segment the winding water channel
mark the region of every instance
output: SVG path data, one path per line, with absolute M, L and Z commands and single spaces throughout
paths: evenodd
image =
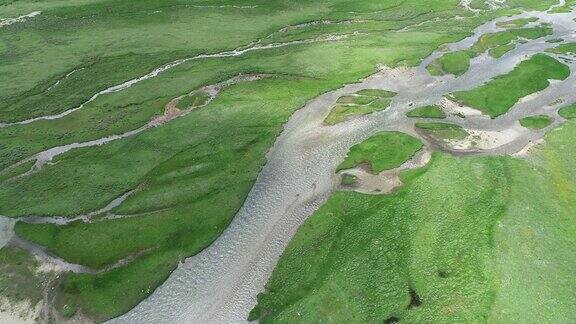
M 473 36 L 448 46 L 450 51 L 467 48 L 485 33 L 499 31 L 496 22 L 518 18 L 535 17 L 554 26 L 554 35 L 518 45 L 516 49 L 497 59 L 483 55 L 473 60 L 469 71 L 456 79 L 450 76 L 432 78 L 426 71 L 427 64 L 445 52 L 434 53 L 415 68 L 384 69 L 362 81 L 325 94 L 313 100 L 293 115 L 268 155 L 268 162 L 259 176 L 245 203 L 225 232 L 208 248 L 183 262 L 162 286 L 127 314 L 111 321 L 111 323 L 162 323 L 183 322 L 206 323 L 232 323 L 245 322 L 249 312 L 256 303 L 256 295 L 264 290 L 264 286 L 281 254 L 300 225 L 323 203 L 338 184 L 339 177 L 334 171 L 351 146 L 380 131 L 399 130 L 421 138 L 428 145 L 443 145 L 431 142 L 414 130 L 414 121 L 405 117 L 405 113 L 414 107 L 438 103 L 450 92 L 472 89 L 496 76 L 510 72 L 518 63 L 554 45 L 545 41 L 560 37 L 567 41 L 576 41 L 574 14 L 548 14 L 540 12 L 530 12 L 512 17 L 496 19 L 477 28 Z M 465 118 L 449 117 L 448 121 L 459 124 L 469 131 L 490 132 L 498 134 L 512 134 L 483 148 L 460 147 L 456 145 L 442 147 L 448 151 L 459 154 L 512 154 L 520 151 L 532 142 L 542 138 L 544 131 L 534 131 L 518 128 L 518 119 L 535 114 L 545 114 L 554 118 L 553 128 L 562 122 L 556 112 L 561 104 L 576 101 L 576 63 L 569 63 L 572 74 L 567 80 L 554 83 L 538 95 L 522 100 L 503 116 L 493 119 L 478 115 L 470 115 Z M 398 93 L 389 109 L 332 126 L 323 125 L 322 121 L 340 96 L 369 88 L 392 90 Z
M 298 228 L 338 187 L 340 175 L 333 172 L 352 146 L 380 131 L 401 131 L 420 138 L 426 144 L 426 150 L 401 168 L 412 168 L 427 163 L 432 149 L 439 149 L 456 154 L 471 154 L 508 155 L 520 152 L 531 143 L 541 140 L 545 132 L 563 122 L 556 112 L 562 105 L 576 101 L 576 62 L 566 61 L 572 72 L 569 78 L 561 82 L 552 82 L 548 88 L 519 102 L 506 114 L 493 120 L 469 109 L 465 119 L 449 113 L 446 121 L 460 125 L 470 133 L 488 138 L 483 145 L 471 147 L 464 142 L 447 143 L 436 141 L 415 130 L 415 119 L 406 118 L 406 112 L 419 106 L 441 103 L 445 110 L 462 109 L 444 97 L 452 92 L 473 89 L 496 76 L 510 72 L 519 62 L 556 45 L 545 41 L 558 38 L 568 41 L 576 41 L 575 13 L 550 15 L 542 12 L 529 12 L 517 16 L 497 19 L 476 28 L 472 36 L 444 47 L 423 60 L 419 67 L 410 68 L 383 69 L 358 83 L 348 85 L 315 98 L 292 116 L 267 156 L 267 162 L 243 206 L 223 234 L 208 248 L 179 265 L 166 282 L 130 312 L 109 322 L 114 323 L 171 323 L 175 322 L 218 323 L 245 322 L 249 312 L 256 303 L 256 295 L 262 291 L 277 261 Z M 426 69 L 427 65 L 448 51 L 466 49 L 476 42 L 481 35 L 502 30 L 496 22 L 536 16 L 541 22 L 553 24 L 554 35 L 527 42 L 496 60 L 485 54 L 472 60 L 469 71 L 456 79 L 452 76 L 432 77 Z M 389 109 L 331 126 L 324 125 L 323 121 L 340 96 L 354 93 L 363 89 L 384 89 L 397 92 Z M 32 123 L 37 120 L 61 118 L 79 109 L 102 94 L 120 91 L 189 60 L 235 56 L 251 51 L 301 43 L 334 40 L 333 36 L 311 40 L 261 45 L 256 43 L 242 49 L 178 60 L 156 69 L 148 74 L 101 91 L 80 106 L 52 116 L 46 116 L 1 126 Z M 13 219 L 0 217 L 0 247 L 9 242 L 33 252 L 38 257 L 57 264 L 62 269 L 78 272 L 94 273 L 92 269 L 68 263 L 46 253 L 38 247 L 13 236 Z M 57 155 L 76 148 L 103 144 L 139 133 L 155 125 L 151 122 L 136 130 L 91 141 L 54 147 L 20 162 L 36 159 L 36 170 Z M 58 217 L 26 217 L 21 220 L 33 223 L 65 224 L 73 220 L 92 221 L 91 216 L 109 212 L 135 191 L 130 191 L 119 197 L 101 210 L 74 218 Z M 538 114 L 548 115 L 554 119 L 553 124 L 543 130 L 535 131 L 520 127 L 518 122 L 520 118 Z M 384 181 L 376 176 L 373 181 Z M 124 216 L 108 215 L 112 218 Z

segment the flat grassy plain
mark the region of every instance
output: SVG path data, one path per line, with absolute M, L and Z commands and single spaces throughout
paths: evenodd
M 261 39 L 263 44 L 338 34 L 349 35 L 339 41 L 314 42 L 252 52 L 240 56 L 189 61 L 122 91 L 103 95 L 64 118 L 0 128 L 0 170 L 50 147 L 91 140 L 136 129 L 162 113 L 171 99 L 248 72 L 273 76 L 256 82 L 244 82 L 224 88 L 214 102 L 190 114 L 137 135 L 100 146 L 74 150 L 60 156 L 37 173 L 0 185 L 0 215 L 70 216 L 100 209 L 124 192 L 140 189 L 112 212 L 135 217 L 89 223 L 75 222 L 65 226 L 17 224 L 16 231 L 21 237 L 41 245 L 66 260 L 101 269 L 127 257 L 135 257 L 127 265 L 95 275 L 67 273 L 57 289 L 56 307 L 63 313 L 71 315 L 73 309 L 99 322 L 127 312 L 162 283 L 181 260 L 199 252 L 220 235 L 242 204 L 265 161 L 265 154 L 291 114 L 312 98 L 373 73 L 379 63 L 389 66 L 414 65 L 441 45 L 468 36 L 475 26 L 521 7 L 539 7 L 552 1 L 519 0 L 510 9 L 473 15 L 459 7 L 457 0 L 443 1 L 398 0 L 386 2 L 337 0 L 329 1 L 236 1 L 234 5 L 257 6 L 249 9 L 226 7 L 232 2 L 202 1 L 197 4 L 179 0 L 130 2 L 115 0 L 22 1 L 0 3 L 3 14 L 15 16 L 42 9 L 42 14 L 28 21 L 0 28 L 0 122 L 11 122 L 66 111 L 88 100 L 96 92 L 144 74 L 173 60 L 233 49 Z M 353 20 L 350 24 L 316 25 L 279 33 L 280 28 L 317 20 Z M 409 31 L 397 32 L 401 28 L 419 25 Z M 12 259 L 4 258 L 2 264 L 10 264 Z M 23 172 L 29 164 L 15 171 Z
M 572 171 L 576 162 L 576 146 L 572 139 L 576 134 L 576 124 L 572 122 L 546 136 L 546 144 L 527 160 L 520 160 L 509 157 L 454 157 L 444 154 L 435 154 L 430 164 L 423 169 L 409 171 L 401 176 L 405 185 L 392 195 L 374 196 L 339 191 L 300 228 L 283 255 L 250 317 L 264 323 L 287 322 L 379 322 L 397 320 L 404 322 L 515 322 L 548 321 L 570 322 L 576 317 L 574 291 L 576 286 L 570 275 L 576 255 L 570 247 L 576 243 L 576 229 L 572 217 L 576 200 L 576 178 Z
M 80 5 L 61 1 L 60 5 L 47 8 L 40 15 L 21 24 L 15 24 L 2 28 L 3 58 L 0 70 L 5 77 L 0 82 L 1 103 L 0 108 L 4 121 L 16 120 L 62 111 L 71 106 L 76 106 L 91 97 L 95 92 L 127 79 L 139 76 L 162 64 L 179 58 L 234 48 L 248 43 L 278 28 L 330 12 L 329 4 L 321 4 L 311 1 L 300 2 L 298 8 L 290 3 L 259 1 L 253 9 L 210 8 L 211 5 L 221 5 L 219 1 L 203 1 L 199 7 L 185 1 L 172 0 L 162 1 L 147 0 L 132 4 L 117 0 L 85 1 Z M 50 86 L 73 70 L 79 70 L 50 91 L 46 91 Z M 256 19 L 265 14 L 269 19 Z M 73 27 L 74 34 L 66 32 Z M 226 24 L 214 23 L 225 20 Z
M 507 74 L 497 77 L 476 89 L 454 93 L 452 97 L 459 102 L 470 107 L 478 109 L 493 118 L 497 117 L 505 113 L 522 98 L 533 93 L 540 91 L 546 88 L 550 85 L 549 79 L 558 80 L 564 80 L 571 74 L 568 66 L 545 54 L 537 54 L 529 59 L 520 63 L 514 70 Z M 501 91 L 501 89 L 507 89 L 507 91 Z
M 360 143 L 355 145 L 351 148 L 343 162 L 337 167 L 337 171 L 348 169 L 361 165 L 366 165 L 371 173 L 378 174 L 383 171 L 393 169 L 398 167 L 408 160 L 418 151 L 423 147 L 422 143 L 418 139 L 400 132 L 383 132 L 375 135 Z
M 34 165 L 36 161 L 28 161 L 30 162 L 23 163 L 0 174 L 0 183 L 1 183 L 17 176 L 21 175 L 26 172 L 30 170 Z

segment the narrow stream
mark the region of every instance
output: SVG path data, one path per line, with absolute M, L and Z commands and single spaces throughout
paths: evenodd
M 13 180 L 22 177 L 28 176 L 38 171 L 45 165 L 49 163 L 56 157 L 74 149 L 103 145 L 117 140 L 135 136 L 147 130 L 180 117 L 186 116 L 194 110 L 201 108 L 209 104 L 220 92 L 222 88 L 241 82 L 253 82 L 269 75 L 251 74 L 241 74 L 227 80 L 214 84 L 202 87 L 199 91 L 204 91 L 209 97 L 208 101 L 198 106 L 188 107 L 182 110 L 178 110 L 178 114 L 170 115 L 167 110 L 163 116 L 157 116 L 144 125 L 136 129 L 120 134 L 115 134 L 84 142 L 77 142 L 50 148 L 35 154 L 16 163 L 0 171 L 0 174 L 7 172 L 18 166 L 31 161 L 35 161 L 34 165 L 29 171 L 8 180 Z M 171 104 L 174 108 L 178 101 L 186 95 L 183 95 L 170 101 L 166 108 L 166 110 Z

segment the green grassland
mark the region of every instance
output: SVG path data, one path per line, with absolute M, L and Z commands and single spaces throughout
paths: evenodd
M 250 317 L 264 323 L 289 322 L 378 322 L 398 320 L 402 322 L 544 322 L 548 321 L 569 322 L 575 318 L 576 301 L 573 292 L 576 287 L 570 273 L 575 265 L 576 253 L 570 247 L 576 243 L 576 229 L 572 217 L 576 200 L 576 177 L 572 171 L 576 162 L 576 147 L 572 139 L 576 134 L 576 124 L 571 123 L 547 136 L 545 147 L 529 160 L 519 160 L 509 157 L 454 157 L 444 154 L 436 154 L 428 167 L 403 174 L 402 179 L 405 185 L 392 195 L 374 196 L 339 191 L 300 228 L 284 253 Z
M 469 69 L 470 63 L 470 54 L 466 51 L 455 51 L 457 52 L 446 53 L 441 57 L 430 64 L 427 68 L 431 74 L 436 76 L 446 74 L 452 74 L 458 76 L 465 73 Z
M 375 135 L 360 143 L 353 146 L 348 153 L 344 161 L 338 166 L 337 171 L 352 168 L 361 165 L 366 165 L 370 173 L 377 174 L 383 171 L 399 167 L 424 146 L 418 139 L 400 132 L 383 132 Z
M 341 96 L 337 101 L 337 103 L 343 104 L 362 105 L 366 105 L 370 103 L 374 100 L 374 98 L 366 96 Z
M 186 109 L 192 107 L 198 107 L 206 104 L 210 98 L 209 95 L 204 92 L 194 92 L 181 98 L 176 105 L 177 108 L 182 109 Z
M 558 3 L 557 1 L 552 1 L 546 0 L 542 1 L 536 0 L 507 0 L 507 5 L 513 8 L 517 8 L 519 7 L 530 10 L 537 10 L 541 11 L 549 9 L 550 7 L 551 6 Z M 571 1 L 573 0 L 569 0 L 567 1 Z
M 377 89 L 362 89 L 364 90 L 357 91 L 356 94 L 358 95 L 374 97 L 387 98 L 389 98 L 394 96 L 397 94 L 394 92 L 385 90 Z
M 0 183 L 1 183 L 8 180 L 12 178 L 20 175 L 30 170 L 34 166 L 35 162 L 36 161 L 29 161 L 16 166 L 10 169 L 6 170 L 1 173 L 0 174 Z
M 334 125 L 343 121 L 348 120 L 354 117 L 369 114 L 375 112 L 384 110 L 389 107 L 390 103 L 390 99 L 377 99 L 365 105 L 345 105 L 339 104 L 333 107 L 330 113 L 326 118 L 324 122 L 329 125 Z
M 553 121 L 554 120 L 550 117 L 545 115 L 540 115 L 536 116 L 531 116 L 520 119 L 520 124 L 524 127 L 532 129 L 542 129 L 550 125 Z
M 458 139 L 463 139 L 468 136 L 468 133 L 461 127 L 459 125 L 447 123 L 427 123 L 421 122 L 415 124 L 416 128 L 420 129 L 435 137 L 439 139 L 445 140 Z
M 120 81 L 141 75 L 155 67 L 174 59 L 238 47 L 281 27 L 307 19 L 312 19 L 330 11 L 329 5 L 308 1 L 296 7 L 288 3 L 259 1 L 258 6 L 252 10 L 198 8 L 184 1 L 173 0 L 161 1 L 147 0 L 129 4 L 119 0 L 92 1 L 79 6 L 64 5 L 46 9 L 42 14 L 24 23 L 7 26 L 0 31 L 4 43 L 0 71 L 5 76 L 0 83 L 1 102 L 0 111 L 11 114 L 1 114 L 10 120 L 34 117 L 40 114 L 63 111 L 68 106 L 74 106 L 87 99 L 95 92 Z M 52 92 L 45 92 L 49 86 L 69 72 L 82 67 L 86 67 L 63 82 Z M 203 1 L 202 5 L 222 4 L 216 1 Z M 267 20 L 257 18 L 266 14 Z M 75 29 L 73 34 L 67 33 L 71 29 Z M 214 23 L 225 20 L 226 24 Z M 73 98 L 67 99 L 73 93 Z
M 258 5 L 253 9 L 219 8 L 210 7 L 233 2 L 201 1 L 202 8 L 193 7 L 189 1 L 172 0 L 164 1 L 76 0 L 42 1 L 21 0 L 14 2 L 0 2 L 3 15 L 15 16 L 42 9 L 41 16 L 0 28 L 0 122 L 15 121 L 65 111 L 89 99 L 95 92 L 144 74 L 172 60 L 236 48 L 262 38 L 262 43 L 309 39 L 319 35 L 350 34 L 339 42 L 317 42 L 251 52 L 237 57 L 190 61 L 122 91 L 104 95 L 64 118 L 0 128 L 0 170 L 29 156 L 54 146 L 86 141 L 135 129 L 162 113 L 166 105 L 174 98 L 245 73 L 269 74 L 274 77 L 228 86 L 210 104 L 183 117 L 134 136 L 99 146 L 74 150 L 62 155 L 33 175 L 0 185 L 0 214 L 11 216 L 36 215 L 74 215 L 102 208 L 113 199 L 134 188 L 140 189 L 113 212 L 136 217 L 90 223 L 76 222 L 65 226 L 17 224 L 16 233 L 71 262 L 101 268 L 127 257 L 136 258 L 125 266 L 95 275 L 67 273 L 58 288 L 57 308 L 67 314 L 76 309 L 99 322 L 126 312 L 149 294 L 164 281 L 179 261 L 200 251 L 211 243 L 227 226 L 247 195 L 265 161 L 265 154 L 291 114 L 312 98 L 373 73 L 379 63 L 388 66 L 415 65 L 441 45 L 467 37 L 473 28 L 488 20 L 519 8 L 538 8 L 553 1 L 518 0 L 508 9 L 474 15 L 461 9 L 456 0 L 444 1 L 397 0 L 386 2 L 338 0 L 326 1 L 235 1 L 235 5 Z M 326 19 L 359 21 L 350 24 L 316 25 L 282 33 L 276 32 L 285 26 Z M 396 30 L 424 22 L 412 30 L 400 33 Z M 182 104 L 197 102 L 191 95 Z M 387 103 L 379 101 L 378 109 L 384 109 Z
M 567 54 L 576 55 L 576 43 L 565 43 L 559 45 L 552 49 L 547 50 L 547 52 L 555 53 L 558 54 Z
M 508 52 L 514 49 L 515 47 L 515 45 L 511 43 L 509 44 L 501 45 L 493 48 L 489 50 L 490 57 L 491 56 L 495 58 L 499 58 L 501 57 Z
M 485 84 L 475 89 L 468 91 L 457 92 L 452 95 L 454 99 L 463 104 L 481 110 L 486 114 L 493 118 L 497 117 L 505 113 L 520 99 L 526 96 L 544 89 L 550 85 L 549 79 L 560 80 L 566 79 L 570 74 L 568 66 L 559 62 L 550 56 L 543 54 L 536 54 L 528 60 L 521 62 L 514 70 L 507 74 L 497 77 Z
M 576 1 L 572 0 L 567 0 L 563 6 L 560 6 L 553 9 L 548 12 L 553 13 L 566 13 L 571 12 L 571 11 L 576 4 Z
M 520 39 L 537 39 L 546 36 L 552 35 L 553 30 L 549 27 L 538 26 L 540 27 L 523 28 L 519 29 L 512 29 L 504 31 L 482 35 L 478 41 L 468 50 L 472 56 L 477 56 L 492 48 L 500 46 L 507 45 Z
M 458 76 L 463 74 L 469 69 L 470 59 L 478 56 L 486 52 L 491 56 L 495 58 L 499 58 L 516 47 L 516 43 L 522 39 L 537 39 L 545 36 L 552 35 L 552 28 L 540 26 L 537 27 L 514 29 L 493 33 L 483 34 L 476 43 L 468 49 L 454 52 L 447 53 L 442 56 L 431 63 L 427 68 L 430 73 L 435 76 L 447 74 L 452 74 Z
M 440 107 L 436 105 L 433 105 L 429 106 L 425 106 L 416 108 L 406 113 L 407 117 L 416 118 L 436 118 L 441 119 L 446 118 L 446 115 Z
M 409 33 L 394 33 L 394 30 L 438 16 L 454 15 L 453 3 L 441 3 L 434 12 L 414 0 L 401 7 L 387 11 L 385 16 L 370 19 L 384 19 L 370 34 L 352 37 L 344 42 L 290 47 L 290 51 L 281 49 L 253 52 L 237 58 L 215 59 L 189 62 L 149 80 L 137 84 L 127 90 L 99 97 L 81 110 L 56 121 L 42 121 L 29 125 L 16 126 L 0 129 L 0 169 L 41 150 L 55 146 L 90 140 L 135 129 L 148 121 L 151 117 L 162 113 L 166 104 L 173 98 L 187 93 L 203 85 L 217 83 L 240 73 L 263 72 L 306 76 L 324 81 L 338 73 L 339 79 L 326 89 L 330 89 L 342 82 L 348 82 L 372 72 L 376 64 L 383 63 L 391 65 L 404 64 L 414 64 L 439 44 L 466 36 L 473 27 L 489 18 L 493 13 L 460 21 L 450 27 L 438 26 L 433 34 L 428 30 Z M 341 33 L 352 33 L 363 24 L 339 24 L 346 27 Z M 348 18 L 338 10 L 317 18 Z M 403 20 L 398 20 L 402 12 L 416 6 L 414 15 L 409 15 Z M 90 75 L 83 75 L 86 83 L 91 83 Z M 331 29 L 327 27 L 318 31 L 327 34 Z M 305 22 L 312 18 L 305 16 L 298 18 Z M 373 37 L 387 32 L 387 38 Z M 229 49 L 241 44 L 232 43 Z M 70 89 L 75 93 L 79 93 L 79 89 Z M 279 28 L 271 27 L 270 33 Z M 75 106 L 63 106 L 63 110 Z M 357 55 L 357 60 L 348 56 Z M 304 34 L 303 40 L 311 36 Z M 80 73 L 71 76 L 81 77 Z
M 522 18 L 504 21 L 503 22 L 499 22 L 498 21 L 497 26 L 501 28 L 519 28 L 523 27 L 532 22 L 534 22 L 538 21 L 538 18 L 534 17 L 529 17 L 531 18 Z
M 474 9 L 485 10 L 489 10 L 490 8 L 490 7 L 485 0 L 471 0 L 469 6 Z
M 560 116 L 566 119 L 572 119 L 576 118 L 576 103 L 565 107 L 562 107 L 558 112 Z
M 120 214 L 136 214 L 133 218 L 102 221 L 90 224 L 74 223 L 63 227 L 17 223 L 16 230 L 22 237 L 43 245 L 51 252 L 68 260 L 100 268 L 132 255 L 137 258 L 126 266 L 96 275 L 68 274 L 59 289 L 58 308 L 68 305 L 97 320 L 103 320 L 126 312 L 163 282 L 179 261 L 202 250 L 222 232 L 244 200 L 265 160 L 264 156 L 289 116 L 309 99 L 374 72 L 377 64 L 393 66 L 401 64 L 414 65 L 440 45 L 466 36 L 472 28 L 492 16 L 473 17 L 431 32 L 423 31 L 396 33 L 392 30 L 439 16 L 454 15 L 455 2 L 428 2 L 424 7 L 417 1 L 409 1 L 405 5 L 381 14 L 362 14 L 385 20 L 388 16 L 405 18 L 382 24 L 377 34 L 387 33 L 387 38 L 361 34 L 339 42 L 310 44 L 250 53 L 239 57 L 189 62 L 133 86 L 127 90 L 100 97 L 83 109 L 57 121 L 45 121 L 2 129 L 7 139 L 2 161 L 5 166 L 44 148 L 133 129 L 160 113 L 171 99 L 197 89 L 202 85 L 216 83 L 242 73 L 264 73 L 278 76 L 250 83 L 242 83 L 225 88 L 219 96 L 207 106 L 169 123 L 132 137 L 97 147 L 74 150 L 56 158 L 55 162 L 32 176 L 20 179 L 0 188 L 1 215 L 72 215 L 100 208 L 119 195 L 137 186 L 141 189 L 114 211 Z M 327 18 L 341 16 L 365 2 L 358 2 L 344 7 L 334 6 L 332 14 L 324 13 Z M 264 34 L 280 28 L 284 23 L 284 17 Z M 299 22 L 310 20 L 310 16 L 299 13 Z M 408 15 L 399 15 L 410 8 L 415 9 Z M 294 10 L 310 10 L 299 5 Z
M 366 89 L 358 91 L 353 95 L 340 96 L 337 101 L 337 105 L 333 107 L 324 122 L 329 125 L 333 125 L 355 117 L 387 109 L 390 105 L 391 99 L 395 94 L 394 92 L 376 89 Z

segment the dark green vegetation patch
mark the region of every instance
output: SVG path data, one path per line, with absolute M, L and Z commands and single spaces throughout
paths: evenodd
M 499 58 L 501 57 L 508 52 L 514 49 L 516 45 L 512 44 L 504 44 L 506 45 L 501 45 L 493 48 L 489 50 L 490 57 L 491 56 L 495 58 Z
M 18 176 L 23 174 L 28 171 L 31 170 L 35 163 L 35 161 L 29 161 L 13 167 L 12 168 L 3 170 L 0 174 L 0 183 Z
M 440 107 L 436 105 L 431 105 L 429 106 L 425 106 L 416 108 L 406 113 L 407 116 L 413 118 L 437 118 L 441 119 L 446 118 L 446 116 L 441 107 Z
M 388 98 L 390 98 L 396 95 L 396 93 L 392 91 L 385 90 L 379 89 L 364 89 L 356 92 L 357 95 L 373 97 Z
M 382 132 L 352 147 L 344 161 L 338 166 L 337 171 L 345 169 L 349 169 L 361 165 L 366 165 L 372 174 L 379 174 L 380 172 L 398 167 L 412 157 L 415 153 L 421 149 L 423 145 L 418 139 L 400 132 Z
M 521 62 L 514 70 L 507 74 L 497 77 L 485 84 L 475 89 L 469 91 L 455 92 L 452 97 L 460 103 L 482 111 L 493 118 L 501 115 L 505 113 L 522 98 L 533 93 L 543 90 L 550 85 L 549 79 L 560 80 L 565 80 L 571 74 L 568 66 L 545 54 L 536 54 L 528 60 Z
M 487 51 L 489 55 L 495 58 L 499 58 L 516 47 L 516 44 L 524 39 L 535 39 L 550 35 L 554 32 L 550 27 L 539 26 L 530 28 L 513 29 L 494 33 L 483 34 L 476 43 L 468 49 L 454 52 L 447 53 L 442 56 L 431 63 L 427 68 L 430 73 L 435 76 L 447 74 L 452 74 L 458 76 L 464 74 L 469 68 L 471 59 L 478 56 Z
M 467 137 L 468 133 L 461 127 L 459 125 L 447 123 L 416 123 L 415 125 L 416 127 L 425 131 L 435 137 L 439 139 L 445 140 L 458 139 L 463 139 Z
M 572 119 L 576 118 L 576 103 L 562 108 L 558 112 L 560 116 L 566 119 Z
M 550 117 L 545 115 L 540 115 L 536 116 L 533 116 L 527 117 L 520 119 L 520 124 L 524 127 L 532 129 L 542 129 L 550 125 L 553 121 L 554 120 Z
M 359 91 L 352 95 L 341 96 L 337 101 L 337 105 L 333 107 L 324 122 L 327 124 L 332 125 L 339 123 L 357 116 L 360 116 L 387 109 L 390 105 L 391 99 L 396 93 L 390 91 L 378 89 L 365 89 Z

